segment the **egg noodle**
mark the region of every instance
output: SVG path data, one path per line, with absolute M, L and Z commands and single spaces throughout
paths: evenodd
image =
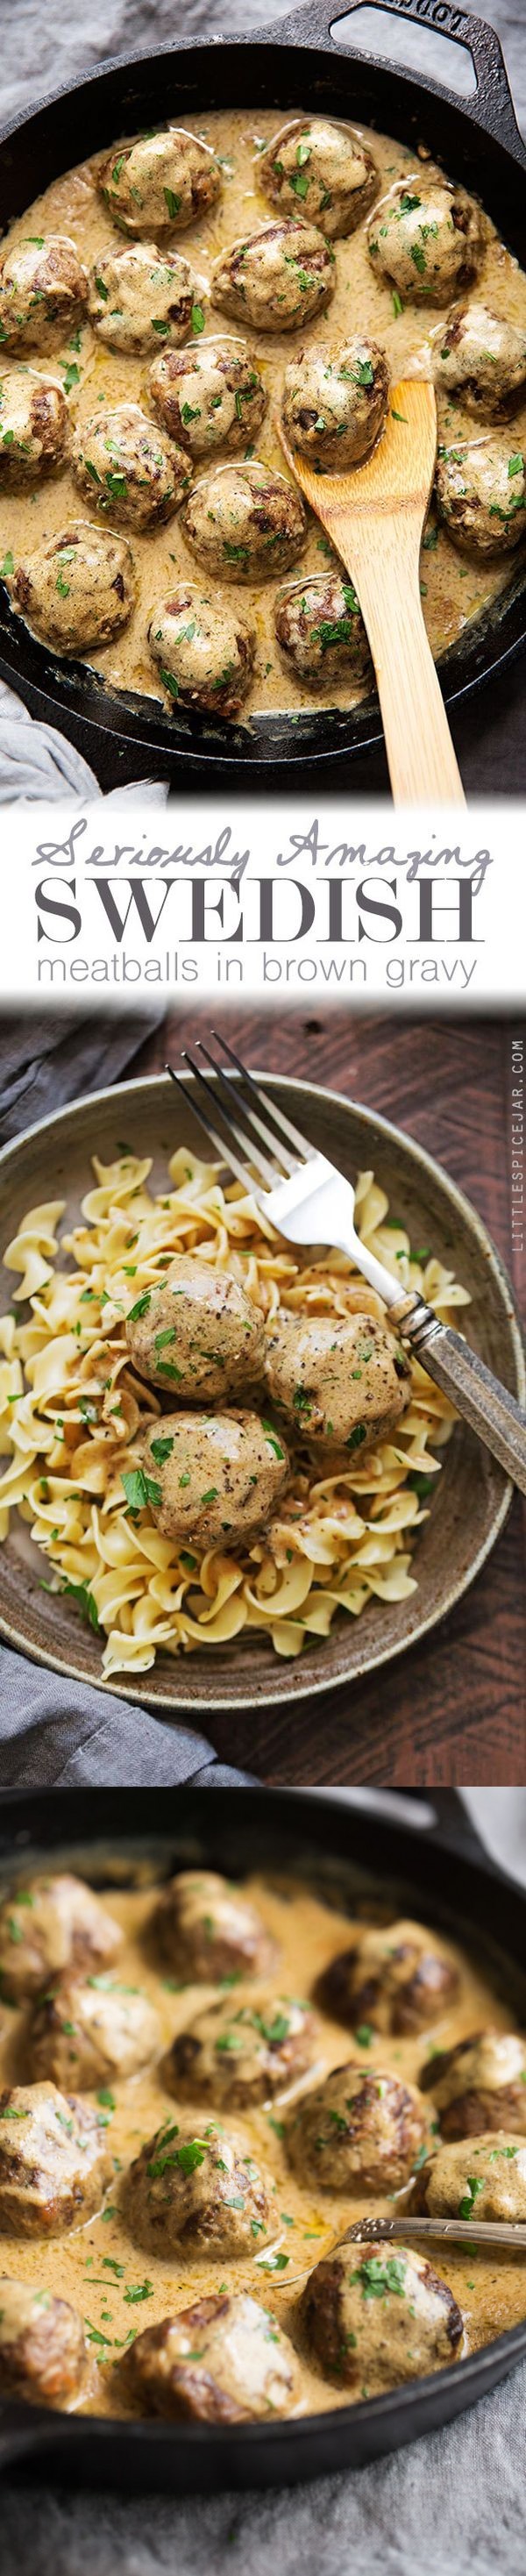
M 11 1510 L 18 1511 L 46 1560 L 47 1589 L 66 1594 L 101 1639 L 103 1676 L 152 1667 L 158 1648 L 170 1654 L 226 1646 L 243 1631 L 264 1632 L 280 1656 L 297 1657 L 307 1637 L 326 1637 L 336 1613 L 360 1614 L 371 1595 L 390 1603 L 405 1600 L 417 1587 L 411 1570 L 413 1538 L 426 1517 L 427 1499 L 455 1416 L 446 1398 L 413 1361 L 411 1401 L 395 1432 L 363 1457 L 324 1471 L 296 1444 L 283 1506 L 257 1541 L 228 1552 L 217 1546 L 202 1554 L 160 1534 L 148 1503 L 137 1506 L 137 1487 L 122 1484 L 141 1466 L 141 1439 L 147 1422 L 163 1412 L 157 1389 L 138 1380 L 127 1354 L 124 1319 L 143 1291 L 162 1282 L 175 1254 L 192 1253 L 235 1276 L 267 1319 L 278 1312 L 347 1315 L 357 1310 L 384 1319 L 385 1309 L 344 1255 L 334 1252 L 313 1260 L 285 1244 L 239 1184 L 220 1186 L 219 1169 L 182 1148 L 171 1157 L 163 1195 L 148 1187 L 152 1161 L 127 1152 L 109 1166 L 93 1158 L 94 1184 L 82 1202 L 81 1221 L 56 1241 L 65 1201 L 30 1208 L 3 1259 L 19 1277 L 11 1313 L 0 1320 L 0 1450 L 9 1462 L 0 1484 L 0 1539 L 7 1535 Z M 428 1246 L 412 1251 L 404 1226 L 389 1218 L 387 1198 L 370 1171 L 360 1174 L 356 1192 L 357 1231 L 405 1289 L 417 1286 L 445 1322 L 470 1299 Z

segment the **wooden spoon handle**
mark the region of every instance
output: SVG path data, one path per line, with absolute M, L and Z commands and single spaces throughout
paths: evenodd
M 369 553 L 363 526 L 356 543 L 354 529 L 346 548 L 342 526 L 338 542 L 358 595 L 375 666 L 394 803 L 399 804 L 466 803 L 439 681 L 426 632 L 419 587 L 419 553 L 411 530 L 402 535 L 399 523 L 394 536 L 386 524 L 384 545 L 380 551 L 377 540 Z

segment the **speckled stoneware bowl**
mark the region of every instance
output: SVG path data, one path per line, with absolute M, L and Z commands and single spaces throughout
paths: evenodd
M 501 1469 L 464 1425 L 458 1425 L 447 1452 L 429 1519 L 424 1523 L 413 1563 L 419 1587 L 407 1602 L 391 1605 L 372 1600 L 356 1621 L 341 1616 L 324 1642 L 307 1642 L 299 1660 L 284 1665 L 266 1639 L 251 1631 L 224 1648 L 174 1659 L 160 1653 L 152 1670 L 110 1684 L 119 1694 L 152 1707 L 201 1717 L 209 1710 L 251 1709 L 287 1699 L 300 1700 L 349 1683 L 401 1653 L 449 1612 L 482 1567 L 505 1521 L 512 1490 Z M 266 1091 L 285 1107 L 300 1129 L 353 1181 L 359 1169 L 373 1167 L 414 1244 L 429 1240 L 445 1265 L 454 1269 L 473 1300 L 461 1318 L 469 1337 L 485 1361 L 523 1403 L 526 1396 L 524 1351 L 508 1278 L 497 1252 L 473 1208 L 432 1158 L 388 1122 L 338 1095 L 300 1081 L 265 1076 Z M 157 1182 L 164 1180 L 167 1158 L 183 1141 L 202 1153 L 203 1136 L 192 1110 L 193 1080 L 187 1074 L 188 1112 L 167 1077 L 138 1080 L 92 1096 L 34 1127 L 0 1155 L 3 1245 L 15 1236 L 25 1210 L 57 1195 L 68 1201 L 68 1229 L 91 1182 L 91 1155 L 111 1162 L 123 1137 L 132 1138 L 135 1153 L 152 1155 Z M 41 1589 L 42 1559 L 15 1515 L 8 1540 L 0 1552 L 0 1632 L 14 1647 L 75 1680 L 101 1683 L 100 1643 L 67 1600 Z M 1 1268 L 0 1310 L 11 1304 L 13 1277 Z

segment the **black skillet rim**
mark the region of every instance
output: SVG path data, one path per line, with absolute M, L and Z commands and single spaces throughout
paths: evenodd
M 486 159 L 484 199 L 502 218 L 502 189 L 506 174 L 517 182 L 525 156 L 518 136 L 518 152 L 509 148 L 510 119 L 487 74 L 487 97 L 481 84 L 481 117 L 474 102 L 457 98 L 441 85 L 331 40 L 331 10 L 315 1 L 286 22 L 236 38 L 183 39 L 155 54 L 137 52 L 103 62 L 91 76 L 84 74 L 0 130 L 0 162 L 11 139 L 16 146 L 39 155 L 58 120 L 84 110 L 96 123 L 106 95 L 109 131 L 83 148 L 81 158 L 110 139 L 131 75 L 157 85 L 163 70 L 182 59 L 184 81 L 197 82 L 203 67 L 217 97 L 224 68 L 236 96 L 246 88 L 242 67 L 247 54 L 261 57 L 264 103 L 273 103 L 274 81 L 282 95 L 275 103 L 283 112 L 286 63 L 291 58 L 295 86 L 303 63 L 310 96 L 313 88 L 313 49 L 323 90 L 341 80 L 341 64 L 347 63 L 349 81 L 369 89 L 373 115 L 357 101 L 362 120 L 383 124 L 383 106 L 396 127 L 400 106 L 404 134 L 415 124 L 424 138 L 429 114 L 435 130 L 440 108 L 448 129 L 442 157 L 450 158 L 449 132 L 458 137 L 458 166 L 469 180 L 470 159 Z M 97 673 L 87 681 L 83 662 L 60 663 L 26 631 L 23 638 L 24 669 L 21 673 L 20 621 L 14 617 L 4 594 L 0 602 L 0 676 L 15 686 L 34 715 L 59 724 L 101 772 L 103 785 L 115 783 L 121 761 L 135 751 L 145 780 L 160 763 L 174 785 L 184 786 L 192 779 L 249 787 L 256 778 L 271 787 L 273 768 L 283 786 L 294 783 L 300 768 L 331 764 L 377 749 L 383 738 L 374 700 L 354 712 L 321 710 L 298 717 L 253 718 L 251 726 L 224 729 L 192 716 L 178 724 L 139 697 L 112 691 Z M 456 704 L 501 674 L 526 648 L 526 569 L 523 563 L 511 577 L 499 609 L 474 622 L 473 633 L 450 648 L 439 666 L 446 704 Z M 387 6 L 410 18 L 419 16 L 418 0 L 387 0 Z M 466 14 L 442 9 L 441 18 L 462 19 L 463 27 L 477 26 Z M 308 42 L 287 41 L 287 28 L 301 29 Z M 486 637 L 495 624 L 495 644 L 488 662 Z M 478 21 L 477 50 L 484 36 L 495 39 Z M 336 93 L 332 112 L 342 106 Z

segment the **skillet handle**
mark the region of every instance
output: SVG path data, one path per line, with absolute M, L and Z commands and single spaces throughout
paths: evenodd
M 414 1799 L 416 1804 L 424 1795 L 433 1812 L 432 1821 L 420 1827 L 422 1841 L 438 1839 L 462 1858 L 483 1861 L 486 1869 L 499 1876 L 499 1864 L 494 1861 L 478 1830 L 476 1823 L 459 1790 L 454 1787 L 437 1787 L 434 1782 L 425 1793 L 419 1788 L 403 1786 L 404 1801 Z
M 440 96 L 472 118 L 493 139 L 505 146 L 525 168 L 526 154 L 517 121 L 503 53 L 497 33 L 483 18 L 475 17 L 468 10 L 451 5 L 451 0 L 303 0 L 303 4 L 272 26 L 255 31 L 275 43 L 302 43 L 349 54 L 349 48 L 338 45 L 332 30 L 365 5 L 422 25 L 458 44 L 469 53 L 476 76 L 475 96 L 462 99 L 445 84 L 427 80 L 426 74 L 411 74 L 418 85 Z M 376 58 L 359 48 L 360 59 L 376 63 Z

